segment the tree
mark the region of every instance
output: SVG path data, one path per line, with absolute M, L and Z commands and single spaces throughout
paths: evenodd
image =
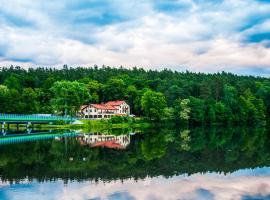
M 39 110 L 39 103 L 37 98 L 37 94 L 35 92 L 32 88 L 24 88 L 22 94 L 22 101 L 24 113 L 29 114 L 33 113 L 37 113 Z
M 141 106 L 143 111 L 145 115 L 151 119 L 160 120 L 164 115 L 164 110 L 166 107 L 166 101 L 165 97 L 162 93 L 158 92 L 155 92 L 151 90 L 147 90 L 143 95 L 141 101 Z
M 221 102 L 217 102 L 215 105 L 215 111 L 216 121 L 220 123 L 226 123 L 227 116 L 226 115 L 227 111 L 226 113 L 226 108 L 224 104 Z
M 170 107 L 171 108 L 166 107 L 164 110 L 164 118 L 168 120 L 170 120 L 174 119 L 174 109 Z
M 35 88 L 35 92 L 37 96 L 37 101 L 39 105 L 39 112 L 42 113 L 51 113 L 53 112 L 52 108 L 50 104 L 50 100 L 52 96 L 51 92 L 49 90 L 42 88 Z
M 252 93 L 250 89 L 247 89 L 244 93 L 244 95 L 241 95 L 239 99 L 239 112 L 241 117 L 240 118 L 241 121 L 244 122 L 251 124 L 256 124 L 260 122 L 261 122 L 265 123 L 266 117 L 266 109 L 263 100 L 259 98 L 256 98 Z
M 269 102 L 270 96 L 270 83 L 268 82 L 262 82 L 264 83 L 257 82 L 257 87 L 258 89 L 256 95 L 257 96 L 263 100 L 266 107 L 267 113 L 268 118 L 269 118 L 270 112 L 270 100 Z
M 53 93 L 53 97 L 51 101 L 52 106 L 56 112 L 59 112 L 66 115 L 69 114 L 74 116 L 79 109 L 81 105 L 87 102 L 89 102 L 90 98 L 90 95 L 87 88 L 85 84 L 77 82 L 77 81 L 72 82 L 68 81 L 56 81 L 51 88 L 51 92 Z
M 176 99 L 183 96 L 182 93 L 183 95 L 183 89 L 176 85 L 172 85 L 165 93 L 165 95 L 167 99 L 168 105 L 172 105 Z
M 207 122 L 211 124 L 216 122 L 216 115 L 214 107 L 211 105 L 208 111 L 207 116 Z
M 91 94 L 92 100 L 91 98 L 92 102 L 96 103 L 100 101 L 101 92 L 103 85 L 97 81 L 93 80 L 89 80 L 87 84 L 87 89 L 88 87 L 89 93 Z
M 24 113 L 24 106 L 21 101 L 21 94 L 15 89 L 9 89 L 9 92 L 7 93 L 6 102 L 5 113 L 20 113 L 18 114 Z
M 0 113 L 4 113 L 6 109 L 7 101 L 6 103 L 7 99 L 7 98 L 9 91 L 8 87 L 4 85 L 0 85 Z
M 224 97 L 223 99 L 224 103 L 232 108 L 237 104 L 237 92 L 236 88 L 227 84 L 224 87 Z
M 210 96 L 211 98 L 211 90 L 209 86 L 209 81 L 204 81 L 200 86 L 200 98 L 205 99 L 205 100 L 209 98 Z
M 177 99 L 174 104 L 174 111 L 175 119 L 178 120 L 187 122 L 189 120 L 190 116 L 190 111 L 191 111 L 189 106 L 190 100 L 188 99 Z
M 224 87 L 224 94 L 223 101 L 226 108 L 226 114 L 229 122 L 230 121 L 238 121 L 237 117 L 239 113 L 238 114 L 237 108 L 239 107 L 238 105 L 237 98 L 238 100 L 237 90 L 236 88 L 230 85 L 226 84 Z
M 21 86 L 19 78 L 17 75 L 13 75 L 9 76 L 6 80 L 5 78 L 4 85 L 5 85 L 10 89 L 12 89 L 21 90 Z
M 103 90 L 103 101 L 115 100 L 119 100 L 124 98 L 124 97 L 126 86 L 123 80 L 121 79 L 112 78 L 104 85 Z
M 128 99 L 128 103 L 130 106 L 130 112 L 133 113 L 135 107 L 134 103 L 135 105 L 135 100 L 138 95 L 138 91 L 136 87 L 133 85 L 131 85 L 127 87 L 126 94 L 125 94 L 127 101 Z
M 193 97 L 191 97 L 189 98 L 190 102 L 189 104 L 191 109 L 190 116 L 190 121 L 193 123 L 203 124 L 205 119 L 204 105 L 204 101 L 200 99 Z

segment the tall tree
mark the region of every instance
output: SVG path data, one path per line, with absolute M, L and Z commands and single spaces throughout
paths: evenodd
M 6 112 L 7 98 L 9 91 L 8 87 L 4 85 L 0 85 L 0 113 L 2 113 Z
M 188 99 L 177 99 L 174 104 L 174 111 L 175 111 L 174 113 L 175 119 L 183 122 L 188 122 L 188 121 L 190 118 L 190 112 L 191 110 L 189 106 L 190 100 Z
M 37 113 L 38 113 L 39 109 L 39 103 L 37 98 L 37 94 L 35 92 L 32 88 L 24 88 L 22 94 L 22 101 L 24 113 L 28 114 Z
M 151 119 L 153 119 L 158 120 L 162 118 L 164 114 L 164 110 L 166 107 L 166 101 L 165 97 L 162 93 L 158 92 L 155 92 L 151 90 L 147 90 L 143 95 L 141 101 L 141 106 L 143 111 L 145 115 Z
M 205 119 L 205 113 L 204 108 L 205 110 L 204 101 L 202 100 L 194 97 L 190 97 L 189 99 L 190 101 L 189 105 L 191 109 L 190 115 L 190 119 L 192 123 L 201 124 L 203 124 Z
M 55 82 L 51 89 L 53 96 L 51 103 L 54 109 L 57 113 L 60 113 L 66 115 L 68 114 L 74 116 L 79 109 L 81 105 L 87 102 L 89 102 L 90 98 L 90 95 L 87 88 L 85 84 L 77 82 L 77 81 L 72 82 L 68 81 L 58 81 L 56 82 Z
M 105 84 L 103 88 L 103 92 L 104 96 L 103 97 L 103 101 L 114 100 L 119 100 L 124 98 L 124 97 L 126 86 L 123 80 L 122 79 L 112 78 Z

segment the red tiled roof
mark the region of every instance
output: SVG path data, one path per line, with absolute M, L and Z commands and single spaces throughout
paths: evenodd
M 116 108 L 110 105 L 102 104 L 92 104 L 90 105 L 98 109 L 105 110 L 118 110 Z
M 103 110 L 116 110 L 118 109 L 114 106 L 118 106 L 126 102 L 124 101 L 118 100 L 116 101 L 110 101 L 104 104 L 90 104 L 92 107 Z M 82 111 L 87 107 L 90 105 L 82 105 L 80 108 L 81 112 Z
M 104 104 L 107 105 L 114 106 L 118 106 L 126 102 L 124 101 L 116 100 L 118 101 L 110 101 Z
M 125 146 L 123 146 L 115 141 L 99 141 L 101 142 L 96 142 L 96 143 L 91 145 L 91 147 L 103 147 L 117 149 L 125 149 Z

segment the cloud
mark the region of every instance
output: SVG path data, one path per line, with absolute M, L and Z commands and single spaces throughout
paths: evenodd
M 265 1 L 249 0 L 204 1 L 196 0 L 132 1 L 117 0 L 113 1 L 82 0 L 78 1 L 72 0 L 58 0 L 51 2 L 42 2 L 29 0 L 23 1 L 15 0 L 11 2 L 7 0 L 3 0 L 0 12 L 0 47 L 6 47 L 1 50 L 0 65 L 18 64 L 25 67 L 46 66 L 58 67 L 64 64 L 75 66 L 107 65 L 116 66 L 122 65 L 128 67 L 139 66 L 147 69 L 152 68 L 161 69 L 165 67 L 175 70 L 188 70 L 204 72 L 214 72 L 222 70 L 239 73 L 249 70 L 251 74 L 269 76 L 268 70 L 270 66 L 269 62 L 270 4 Z M 265 68 L 264 74 L 255 68 Z
M 194 174 L 190 176 L 183 175 L 166 178 L 161 176 L 152 178 L 148 177 L 144 179 L 137 180 L 129 179 L 104 182 L 101 180 L 97 182 L 93 181 L 84 181 L 82 182 L 72 181 L 64 185 L 62 181 L 48 182 L 39 183 L 35 181 L 26 183 L 24 180 L 23 184 L 17 183 L 13 185 L 0 185 L 0 195 L 4 199 L 12 199 L 23 198 L 31 200 L 32 199 L 59 199 L 63 200 L 70 199 L 78 200 L 87 199 L 184 199 L 188 200 L 195 199 L 211 199 L 216 200 L 221 199 L 225 200 L 234 199 L 236 200 L 258 198 L 269 198 L 270 184 L 270 167 L 263 167 L 265 168 L 246 169 L 240 170 L 226 175 L 217 173 Z

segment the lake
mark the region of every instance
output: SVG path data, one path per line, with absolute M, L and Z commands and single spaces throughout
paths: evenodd
M 269 131 L 263 127 L 257 128 L 237 127 L 223 128 L 219 127 L 211 128 L 196 128 L 190 129 L 163 127 L 158 127 L 141 130 L 117 129 L 98 132 L 85 131 L 53 131 L 5 132 L 0 136 L 0 199 L 5 200 L 70 199 L 78 200 L 101 199 L 148 199 L 152 200 L 159 199 L 239 199 L 243 200 L 254 199 L 270 199 L 270 146 Z

